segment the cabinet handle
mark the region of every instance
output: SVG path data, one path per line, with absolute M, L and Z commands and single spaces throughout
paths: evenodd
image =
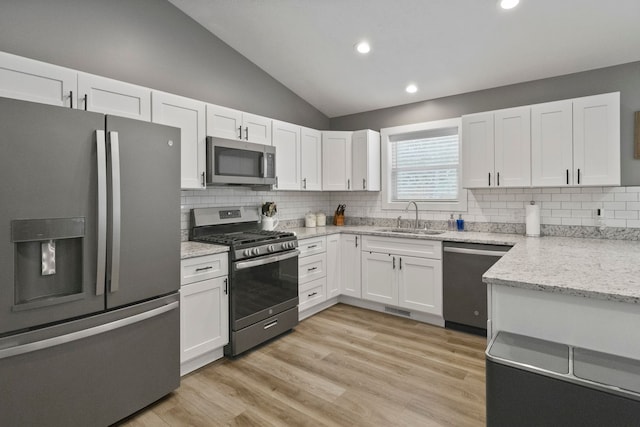
M 397 258 L 393 257 L 393 269 L 397 268 L 396 267 L 396 259 Z
M 209 270 L 214 268 L 211 266 L 206 266 L 208 267 L 196 268 L 196 270 L 194 271 L 199 272 Z
M 314 293 L 308 294 L 308 297 L 311 297 L 317 295 L 317 292 L 312 292 Z
M 225 278 L 224 281 L 225 287 L 224 292 L 226 296 L 228 293 L 228 278 Z
M 311 267 L 313 268 L 308 268 L 307 271 L 309 272 L 317 270 L 317 267 Z
M 402 270 L 402 259 L 400 256 L 399 261 L 399 269 Z
M 305 177 L 303 180 L 303 189 L 306 189 L 307 187 L 307 180 Z
M 357 249 L 358 245 L 358 236 L 355 236 L 355 246 Z
M 241 126 L 237 129 L 239 129 L 239 139 L 242 139 L 242 128 Z
M 248 137 L 248 127 L 249 126 L 245 127 L 245 140 L 247 140 L 247 142 L 249 138 Z
M 87 111 L 88 105 L 88 96 L 86 93 L 83 98 L 84 102 L 84 110 Z
M 70 102 L 70 108 L 73 109 L 73 91 L 70 91 L 70 96 L 69 94 Z
M 363 189 L 366 189 L 366 178 L 363 178 Z
M 307 249 L 312 249 L 317 247 L 319 245 L 315 244 L 313 245 L 307 246 Z
M 568 186 L 569 182 L 569 169 L 566 169 L 566 183 Z
M 580 174 L 581 176 L 580 172 L 581 172 L 579 168 L 577 170 L 577 183 L 580 184 Z
M 201 175 L 201 185 L 203 189 L 206 186 L 205 181 L 205 172 L 202 172 Z
M 350 179 L 348 179 L 347 182 L 347 189 L 350 190 Z
M 491 174 L 489 171 L 488 176 L 488 185 L 490 188 L 491 184 Z
M 279 187 L 278 186 L 278 176 L 276 176 L 275 179 L 275 188 Z
M 499 181 L 500 175 L 498 171 L 496 175 L 497 175 L 496 181 L 497 180 L 496 186 L 500 186 L 500 179 Z

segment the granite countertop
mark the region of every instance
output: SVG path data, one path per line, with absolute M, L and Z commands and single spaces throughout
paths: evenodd
M 181 242 L 181 258 L 182 260 L 196 257 L 210 255 L 220 253 L 225 253 L 229 251 L 229 247 L 220 245 L 219 245 L 187 241 L 185 242 Z
M 541 238 L 524 238 L 483 275 L 483 280 L 488 284 L 509 286 L 584 297 L 639 304 L 640 300 L 640 242 L 636 241 L 574 238 L 560 237 L 543 237 Z

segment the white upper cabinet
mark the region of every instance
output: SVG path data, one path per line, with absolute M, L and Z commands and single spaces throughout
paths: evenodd
M 573 185 L 572 100 L 554 102 L 532 105 L 532 185 L 538 187 Z
M 272 139 L 273 145 L 276 149 L 276 184 L 273 188 L 279 190 L 299 190 L 302 184 L 301 175 L 301 165 L 300 161 L 301 155 L 301 127 L 288 123 L 274 120 L 272 123 L 273 129 L 273 135 Z
M 326 191 L 343 191 L 352 189 L 352 132 L 344 131 L 322 131 L 322 189 Z
M 532 185 L 537 186 L 615 186 L 620 185 L 620 93 L 611 93 L 542 104 L 532 106 Z
M 77 102 L 78 108 L 90 111 L 147 121 L 151 121 L 151 90 L 147 88 L 99 76 L 83 73 L 78 73 L 78 83 Z
M 531 155 L 530 106 L 495 111 L 494 116 L 494 163 L 496 178 L 496 186 L 513 187 L 527 187 L 531 185 Z
M 373 191 L 380 191 L 380 167 L 380 157 L 381 153 L 380 148 L 380 133 L 372 130 L 361 130 L 352 133 L 352 190 Z
M 463 187 L 468 188 L 489 187 L 492 182 L 492 176 L 494 169 L 494 120 L 493 113 L 479 113 L 462 116 L 462 153 L 463 175 Z
M 301 129 L 301 166 L 302 190 L 317 191 L 322 189 L 322 133 L 314 129 L 303 127 Z
M 620 94 L 617 92 L 608 94 L 580 98 L 573 100 L 573 144 L 575 177 L 577 185 L 588 185 L 619 186 L 621 181 L 620 164 Z
M 205 189 L 205 103 L 171 94 L 154 91 L 152 95 L 152 122 L 181 128 L 181 189 Z
M 531 154 L 530 107 L 519 107 L 497 111 L 462 116 L 463 136 L 462 146 L 463 168 L 463 186 L 467 188 L 498 187 L 527 187 L 531 185 Z
M 207 104 L 207 135 L 224 138 L 241 140 L 268 145 L 272 145 L 272 134 L 271 119 L 212 104 Z
M 10 98 L 65 107 L 77 108 L 74 98 L 77 91 L 77 71 L 6 53 L 0 51 L 0 96 Z

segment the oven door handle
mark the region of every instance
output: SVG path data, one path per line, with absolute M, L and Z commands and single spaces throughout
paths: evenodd
M 294 250 L 285 253 L 267 256 L 247 261 L 243 261 L 234 263 L 234 269 L 236 271 L 277 262 L 296 257 L 300 254 L 299 250 Z

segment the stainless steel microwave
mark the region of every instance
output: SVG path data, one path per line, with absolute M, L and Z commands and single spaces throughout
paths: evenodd
M 275 147 L 271 146 L 208 136 L 206 147 L 206 176 L 208 185 L 275 185 L 275 159 L 276 152 Z

